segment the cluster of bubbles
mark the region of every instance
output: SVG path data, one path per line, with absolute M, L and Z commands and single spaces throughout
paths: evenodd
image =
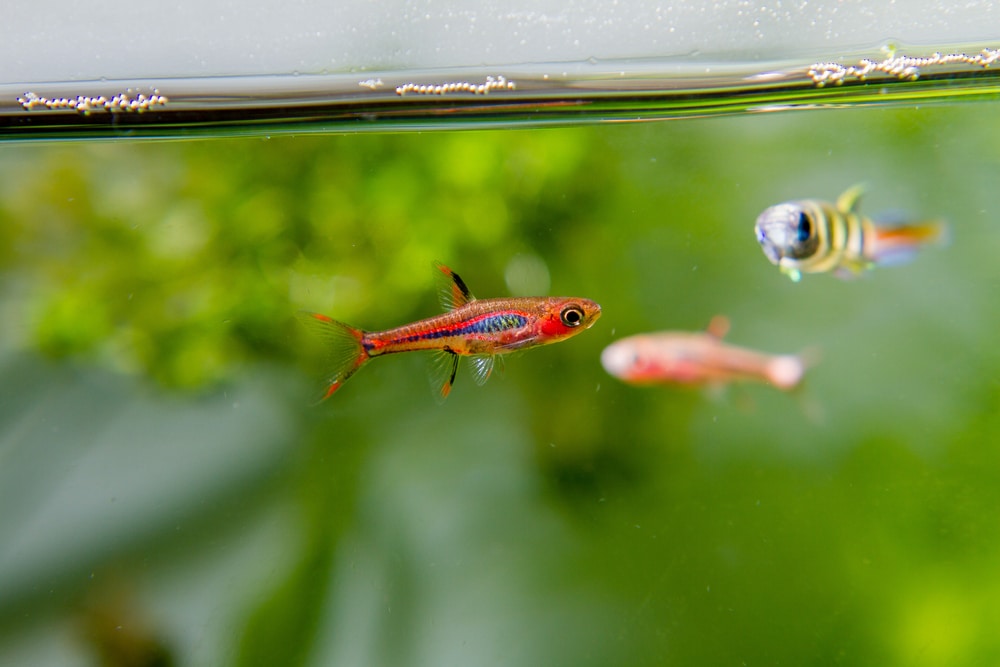
M 819 87 L 829 84 L 838 85 L 849 79 L 865 80 L 871 73 L 878 72 L 896 77 L 902 80 L 915 80 L 919 77 L 921 68 L 954 64 L 961 64 L 988 67 L 1000 58 L 1000 49 L 984 48 L 977 54 L 971 56 L 963 53 L 945 54 L 938 52 L 923 57 L 897 56 L 892 53 L 882 61 L 867 59 L 861 60 L 858 65 L 845 66 L 835 63 L 818 63 L 811 66 L 808 73 L 813 82 Z
M 513 90 L 517 87 L 514 82 L 507 80 L 502 74 L 495 77 L 487 76 L 484 83 L 476 84 L 468 82 L 451 82 L 439 84 L 423 84 L 409 83 L 395 87 L 396 94 L 401 96 L 409 93 L 439 95 L 456 92 L 466 92 L 478 95 L 484 95 L 496 90 Z
M 78 95 L 74 97 L 50 98 L 38 95 L 29 91 L 17 99 L 24 109 L 29 111 L 42 108 L 53 110 L 69 109 L 87 115 L 94 111 L 105 111 L 113 113 L 125 112 L 130 113 L 142 113 L 153 107 L 162 106 L 168 103 L 168 97 L 161 95 L 155 88 L 150 95 L 143 93 L 134 93 L 132 88 L 111 97 Z

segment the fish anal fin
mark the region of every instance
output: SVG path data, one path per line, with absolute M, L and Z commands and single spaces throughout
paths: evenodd
M 476 299 L 460 276 L 442 263 L 434 263 L 437 270 L 436 276 L 439 286 L 438 290 L 441 306 L 446 312 L 454 310 Z
M 459 363 L 459 356 L 446 349 L 435 352 L 432 358 L 432 368 L 430 377 L 432 389 L 436 400 L 440 403 L 444 401 L 450 393 L 455 381 Z
M 845 261 L 839 266 L 833 270 L 833 275 L 842 280 L 853 280 L 858 278 L 863 275 L 866 271 L 872 267 L 872 263 L 866 260 L 857 260 L 855 261 Z
M 709 382 L 703 387 L 703 392 L 708 399 L 714 402 L 720 402 L 724 400 L 728 390 L 726 383 L 722 382 Z
M 843 213 L 847 213 L 856 212 L 858 203 L 866 188 L 864 184 L 856 184 L 848 189 L 840 195 L 836 201 L 836 208 Z

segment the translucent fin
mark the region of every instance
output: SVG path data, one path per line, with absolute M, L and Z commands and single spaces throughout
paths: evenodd
M 800 271 L 792 266 L 785 265 L 779 267 L 781 272 L 786 275 L 794 282 L 800 282 L 802 275 Z
M 327 359 L 322 371 L 323 391 L 319 401 L 325 400 L 340 388 L 369 358 L 363 344 L 364 332 L 321 314 L 301 310 L 297 316 L 304 326 L 327 343 Z
M 875 245 L 873 253 L 874 262 L 879 265 L 892 265 L 904 263 L 912 259 L 920 248 L 926 245 L 947 243 L 947 227 L 944 223 L 937 221 L 930 222 L 907 224 L 888 227 L 882 226 L 876 228 Z
M 434 353 L 430 378 L 436 401 L 440 403 L 446 399 L 450 392 L 455 381 L 459 363 L 459 356 L 447 350 L 441 350 Z
M 897 247 L 890 249 L 879 252 L 876 262 L 879 266 L 896 266 L 908 263 L 917 255 L 918 248 L 914 247 Z
M 488 381 L 498 360 L 502 372 L 503 361 L 496 355 L 483 355 L 481 356 L 473 356 L 471 359 L 473 375 L 476 383 L 481 386 Z
M 858 184 L 849 188 L 839 196 L 836 202 L 836 208 L 843 213 L 855 212 L 859 201 L 865 189 L 864 184 Z
M 438 290 L 440 302 L 443 309 L 448 312 L 465 305 L 475 299 L 464 282 L 459 275 L 443 264 L 435 263 L 435 267 L 438 271 L 436 276 L 439 286 Z
M 845 261 L 839 266 L 832 270 L 834 276 L 842 280 L 853 280 L 859 278 L 868 270 L 872 267 L 872 262 L 861 260 L 855 261 Z
M 720 402 L 725 399 L 728 389 L 727 385 L 722 382 L 710 382 L 704 386 L 703 392 L 710 401 L 716 402 Z

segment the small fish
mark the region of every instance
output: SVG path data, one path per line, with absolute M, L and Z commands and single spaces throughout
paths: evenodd
M 325 379 L 327 385 L 323 400 L 332 395 L 371 358 L 388 354 L 421 350 L 437 350 L 440 380 L 439 395 L 443 399 L 449 394 L 454 383 L 460 356 L 471 356 L 476 382 L 482 385 L 489 378 L 499 355 L 567 339 L 590 327 L 601 315 L 601 307 L 591 300 L 573 297 L 514 297 L 477 300 L 457 273 L 444 265 L 436 264 L 441 285 L 440 298 L 446 313 L 389 330 L 370 332 L 352 327 L 321 314 L 302 311 L 300 319 L 330 343 L 330 369 Z
M 841 278 L 852 277 L 877 264 L 897 263 L 910 259 L 920 246 L 942 240 L 945 235 L 945 226 L 938 221 L 919 222 L 894 226 L 879 226 L 857 212 L 857 205 L 863 190 L 862 186 L 854 186 L 843 193 L 835 203 L 809 199 L 787 202 L 767 208 L 757 219 L 755 226 L 756 237 L 767 258 L 794 281 L 799 281 L 802 273 L 834 272 Z
M 801 382 L 808 364 L 802 355 L 771 355 L 724 343 L 722 339 L 729 327 L 728 318 L 715 316 L 705 333 L 676 332 L 672 331 L 636 335 L 616 341 L 603 350 L 601 360 L 606 371 L 624 382 L 640 385 L 664 384 L 709 385 L 721 385 L 736 381 L 754 381 L 767 383 L 784 390 L 793 389 Z

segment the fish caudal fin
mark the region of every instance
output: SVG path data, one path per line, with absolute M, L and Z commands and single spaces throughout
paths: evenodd
M 363 343 L 364 332 L 321 314 L 302 310 L 298 315 L 301 322 L 310 330 L 327 343 L 327 362 L 323 372 L 324 392 L 319 401 L 327 399 L 334 393 L 370 359 Z
M 902 263 L 911 260 L 920 248 L 927 245 L 947 243 L 947 226 L 939 221 L 926 222 L 893 226 L 877 227 L 874 247 L 872 255 L 875 263 L 881 265 L 888 265 Z

